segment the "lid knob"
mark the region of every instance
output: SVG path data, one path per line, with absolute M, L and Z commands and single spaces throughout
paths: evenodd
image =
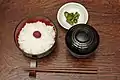
M 80 42 L 84 43 L 84 42 L 88 41 L 89 38 L 86 32 L 82 31 L 78 31 L 76 34 L 76 39 Z

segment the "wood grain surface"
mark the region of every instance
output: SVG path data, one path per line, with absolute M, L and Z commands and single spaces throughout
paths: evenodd
M 53 71 L 49 71 L 38 72 L 35 80 L 120 80 L 120 29 L 120 0 L 0 0 L 0 80 L 34 80 L 28 76 L 28 72 L 23 69 L 25 67 L 29 67 L 30 58 L 24 57 L 23 55 L 16 46 L 14 42 L 14 32 L 15 28 L 20 21 L 24 18 L 31 15 L 43 15 L 49 17 L 55 24 L 58 29 L 58 34 L 57 45 L 55 49 L 49 56 L 39 59 L 38 64 L 38 68 L 41 70 L 47 69 L 51 69 L 51 67 Z M 95 55 L 87 59 L 77 59 L 70 55 L 66 47 L 64 38 L 67 31 L 62 28 L 58 23 L 56 17 L 57 12 L 60 7 L 67 2 L 70 2 L 73 1 L 83 4 L 87 9 L 89 13 L 89 20 L 88 24 L 94 27 L 98 32 L 100 36 L 100 44 L 96 51 L 95 50 Z M 75 71 L 79 72 L 81 68 L 88 69 L 89 67 L 89 69 L 93 68 L 97 70 L 97 74 L 76 73 Z M 61 72 L 56 73 L 54 72 L 56 69 L 60 71 L 62 70 L 66 71 L 67 69 L 67 73 Z M 74 72 L 70 73 L 72 72 L 68 72 L 72 70 Z

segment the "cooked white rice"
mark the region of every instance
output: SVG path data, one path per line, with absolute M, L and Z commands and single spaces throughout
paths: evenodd
M 20 32 L 19 37 L 18 35 L 18 40 L 19 46 L 23 51 L 29 54 L 40 54 L 45 52 L 51 48 L 55 42 L 54 37 L 55 39 L 55 32 L 53 28 L 55 26 L 49 26 L 44 23 L 43 23 L 39 21 L 38 22 L 32 23 L 26 23 L 26 24 L 22 29 Z M 41 37 L 39 38 L 35 38 L 33 35 L 33 34 L 35 31 L 39 31 L 41 33 Z

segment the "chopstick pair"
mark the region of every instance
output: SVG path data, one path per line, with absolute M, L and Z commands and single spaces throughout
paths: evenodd
M 76 68 L 71 69 L 73 68 L 69 69 L 70 68 L 62 69 L 45 69 L 31 68 L 27 68 L 23 69 L 26 71 L 30 71 L 31 72 L 32 70 L 32 73 L 38 72 L 42 72 L 55 73 L 71 73 L 84 74 L 97 74 L 97 69 L 95 68 L 96 69 L 92 68 L 85 68 L 87 69 L 83 68 L 75 69 Z
M 37 60 L 31 60 L 30 64 L 30 68 L 24 68 L 25 71 L 29 71 L 29 76 L 36 77 L 36 72 L 42 72 L 55 73 L 71 73 L 84 74 L 97 74 L 98 73 L 98 69 L 95 67 L 88 67 L 74 68 L 57 68 L 51 69 L 53 68 L 49 69 L 41 69 L 37 68 Z

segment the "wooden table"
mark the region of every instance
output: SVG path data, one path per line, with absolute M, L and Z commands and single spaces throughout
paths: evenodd
M 30 58 L 24 57 L 23 55 L 16 46 L 14 42 L 14 32 L 15 28 L 20 21 L 27 16 L 32 15 L 39 15 L 37 14 L 43 15 L 48 17 L 54 22 L 58 29 L 58 35 L 57 46 L 53 52 L 48 56 L 40 59 L 38 63 L 38 68 L 41 69 L 55 69 L 52 71 L 54 72 L 38 72 L 37 75 L 36 80 L 120 80 L 120 28 L 120 0 L 0 0 L 0 52 L 0 80 L 31 80 L 31 78 L 29 78 L 28 73 L 27 71 L 24 71 L 23 67 L 29 67 Z M 91 57 L 87 59 L 77 59 L 70 55 L 66 48 L 65 42 L 64 38 L 67 31 L 62 28 L 58 23 L 56 19 L 56 15 L 59 8 L 65 3 L 71 1 L 75 1 L 84 5 L 87 9 L 89 13 L 89 20 L 88 24 L 94 27 L 98 32 L 100 36 L 100 44 L 96 51 L 95 52 L 96 55 Z M 82 68 L 86 69 L 89 68 L 94 68 L 98 69 L 96 74 L 91 74 L 81 73 L 78 71 Z M 57 68 L 60 72 L 60 69 L 64 70 L 64 72 L 55 73 L 54 70 L 56 70 Z M 65 73 L 66 69 L 68 71 L 67 73 Z M 69 72 L 71 70 L 74 72 Z

